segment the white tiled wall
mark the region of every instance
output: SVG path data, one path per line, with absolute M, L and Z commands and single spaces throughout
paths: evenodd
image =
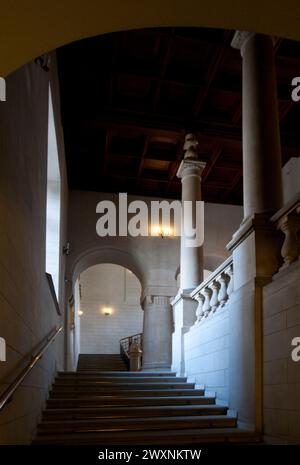
M 279 273 L 274 281 L 264 288 L 264 365 L 264 430 L 268 441 L 291 442 L 300 443 L 300 362 L 295 362 L 291 359 L 292 339 L 300 336 L 300 262 L 298 261 L 291 266 L 285 271 Z
M 211 314 L 207 319 L 202 320 L 200 324 L 191 328 L 189 332 L 185 334 L 185 366 L 187 375 L 195 378 L 198 384 L 204 384 L 207 390 L 216 392 L 218 401 L 228 403 L 228 377 L 229 355 L 229 311 L 227 305 L 218 310 L 215 314 Z

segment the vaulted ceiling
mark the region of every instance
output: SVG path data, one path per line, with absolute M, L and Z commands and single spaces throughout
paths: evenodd
M 195 132 L 199 140 L 199 158 L 207 163 L 203 176 L 203 199 L 210 202 L 242 204 L 242 155 L 241 60 L 240 53 L 229 46 L 235 31 L 197 28 L 158 28 L 107 34 L 73 43 L 57 50 L 61 96 L 62 117 L 64 132 L 69 188 L 107 192 L 126 192 L 130 194 L 170 198 L 180 198 L 181 187 L 176 173 L 183 154 L 182 148 L 185 132 Z M 275 44 L 283 164 L 292 156 L 300 156 L 300 104 L 291 101 L 291 78 L 300 75 L 300 42 L 276 39 Z

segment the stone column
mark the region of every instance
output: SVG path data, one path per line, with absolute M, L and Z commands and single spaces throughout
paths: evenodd
M 182 221 L 181 245 L 180 268 L 180 288 L 179 292 L 172 303 L 173 307 L 174 321 L 174 330 L 172 342 L 172 369 L 181 375 L 185 374 L 184 335 L 196 321 L 196 316 L 197 302 L 189 296 L 190 292 L 196 288 L 203 280 L 203 250 L 202 246 L 188 246 L 186 242 L 190 239 L 187 235 Z M 187 134 L 184 147 L 185 154 L 178 171 L 177 176 L 181 178 L 182 186 L 182 216 L 188 214 L 186 206 L 184 202 L 189 201 L 193 208 L 189 213 L 192 215 L 193 227 L 196 227 L 196 202 L 201 200 L 201 174 L 206 164 L 198 160 L 197 148 L 198 142 L 193 134 Z
M 187 134 L 184 145 L 185 153 L 184 158 L 180 165 L 177 175 L 181 180 L 182 186 L 182 215 L 189 214 L 186 210 L 185 205 L 185 201 L 190 202 L 192 206 L 192 222 L 194 228 L 196 224 L 196 202 L 201 200 L 201 174 L 206 164 L 198 160 L 197 148 L 198 142 L 193 134 Z M 188 238 L 182 220 L 181 250 L 180 263 L 180 283 L 181 290 L 186 292 L 195 288 L 203 281 L 203 250 L 202 246 L 192 247 L 187 245 Z
M 172 307 L 170 301 L 170 296 L 166 296 L 151 294 L 153 295 L 145 295 L 142 305 L 144 312 L 143 335 L 143 370 L 159 370 L 168 371 L 171 367 L 172 345 L 172 330 L 173 326 L 172 311 Z
M 231 46 L 241 49 L 243 72 L 243 171 L 244 193 L 244 219 L 240 227 L 227 247 L 233 254 L 234 290 L 230 299 L 229 325 L 230 329 L 229 342 L 229 407 L 237 410 L 240 425 L 258 431 L 262 431 L 262 334 L 263 288 L 270 280 L 278 268 L 279 252 L 280 248 L 277 233 L 270 221 L 270 215 L 282 206 L 282 190 L 278 110 L 273 44 L 271 36 L 244 32 L 236 32 Z
M 271 37 L 266 35 L 244 32 L 237 32 L 232 42 L 232 47 L 240 49 L 242 58 L 243 74 L 243 94 L 242 98 L 243 106 L 243 176 L 244 198 L 244 219 L 254 214 L 277 211 L 282 205 L 281 154 L 277 94 L 273 42 Z

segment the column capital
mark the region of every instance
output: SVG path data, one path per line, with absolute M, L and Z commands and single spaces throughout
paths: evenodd
M 181 162 L 181 163 L 177 172 L 177 177 L 179 178 L 183 178 L 185 174 L 195 174 L 201 177 L 201 175 L 206 165 L 206 163 L 198 160 L 188 159 L 184 158 Z

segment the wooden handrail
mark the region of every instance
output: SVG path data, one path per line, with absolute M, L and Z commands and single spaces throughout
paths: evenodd
M 48 348 L 56 338 L 58 334 L 62 331 L 63 327 L 62 326 L 57 329 L 57 327 L 48 337 L 47 335 L 46 341 L 36 355 L 32 356 L 30 363 L 20 372 L 6 390 L 1 394 L 0 399 L 0 413 L 4 407 L 11 398 L 17 389 L 21 384 L 37 363 L 42 357 Z

